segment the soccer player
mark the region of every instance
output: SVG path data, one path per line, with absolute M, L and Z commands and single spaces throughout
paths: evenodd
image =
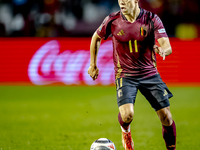
M 160 18 L 155 14 L 139 7 L 138 2 L 140 0 L 118 0 L 120 11 L 113 13 L 106 17 L 103 22 L 93 35 L 92 38 L 90 48 L 90 66 L 88 70 L 88 73 L 94 81 L 97 79 L 99 72 L 97 65 L 97 55 L 99 48 L 102 39 L 106 40 L 111 34 L 113 43 L 113 57 L 116 80 L 117 101 L 119 109 L 118 119 L 122 130 L 122 143 L 125 150 L 134 150 L 134 144 L 131 135 L 130 125 L 132 121 L 134 113 L 134 104 L 138 89 L 142 93 L 154 109 L 156 112 L 162 124 L 162 129 L 163 137 L 165 141 L 167 150 L 176 150 L 176 127 L 171 115 L 169 99 L 173 96 L 161 78 L 156 68 L 156 52 L 165 60 L 165 57 L 172 53 L 172 49 L 167 34 Z M 155 40 L 158 40 L 159 46 L 155 45 Z

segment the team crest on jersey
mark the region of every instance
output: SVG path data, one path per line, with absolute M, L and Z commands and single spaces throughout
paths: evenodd
M 140 27 L 140 32 L 141 36 L 147 36 L 147 31 L 146 27 Z

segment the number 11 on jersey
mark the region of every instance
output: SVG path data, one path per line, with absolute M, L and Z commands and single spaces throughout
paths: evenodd
M 132 43 L 130 39 L 129 41 L 129 45 L 130 53 L 134 52 L 133 51 L 132 47 Z M 134 40 L 135 52 L 138 52 L 137 40 Z

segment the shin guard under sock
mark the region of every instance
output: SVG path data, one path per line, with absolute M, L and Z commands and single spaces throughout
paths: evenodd
M 167 149 L 170 150 L 176 150 L 176 128 L 174 120 L 171 126 L 162 126 L 162 131 L 163 137 L 165 141 Z

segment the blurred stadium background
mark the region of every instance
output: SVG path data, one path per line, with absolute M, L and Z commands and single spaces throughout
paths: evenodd
M 100 69 L 100 74 L 97 81 L 93 82 L 87 74 L 87 70 L 89 65 L 89 48 L 91 36 L 101 23 L 104 18 L 110 13 L 119 10 L 117 0 L 0 0 L 0 136 L 0 150 L 55 150 L 88 150 L 93 141 L 101 137 L 106 137 L 113 141 L 116 145 L 118 150 L 122 149 L 121 140 L 121 134 L 117 119 L 118 109 L 117 107 L 114 83 L 114 73 L 112 61 L 112 44 L 110 39 L 102 42 L 98 57 L 98 65 Z M 171 101 L 171 110 L 177 125 L 177 149 L 186 150 L 195 150 L 200 149 L 200 132 L 199 128 L 200 124 L 200 101 L 199 103 L 200 92 L 200 1 L 196 0 L 140 0 L 140 6 L 159 15 L 163 22 L 171 41 L 173 52 L 164 62 L 158 55 L 158 69 L 163 79 L 167 84 L 174 95 Z M 161 126 L 156 115 L 143 96 L 139 93 L 137 97 L 135 111 L 135 117 L 132 125 L 134 141 L 136 149 L 160 150 L 165 149 L 161 133 Z
M 0 0 L 0 36 L 3 37 L 60 37 L 82 36 L 81 37 L 89 36 L 90 37 L 94 31 L 99 25 L 101 23 L 105 16 L 112 12 L 119 10 L 118 4 L 117 0 Z M 162 20 L 170 37 L 189 38 L 196 38 L 200 36 L 200 19 L 200 2 L 197 0 L 140 0 L 140 6 L 146 9 L 158 14 Z

